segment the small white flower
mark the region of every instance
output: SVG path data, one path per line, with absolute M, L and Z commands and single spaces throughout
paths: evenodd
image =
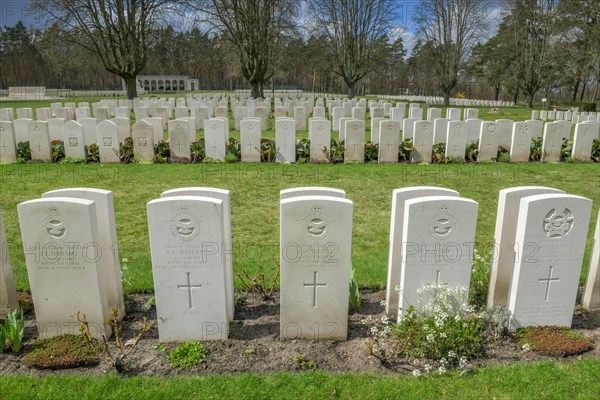
M 385 300 L 381 300 L 380 302 L 380 306 L 385 307 L 387 303 L 386 302 Z
M 523 352 L 529 352 L 531 349 L 531 347 L 529 343 L 525 343 L 522 347 Z
M 438 369 L 438 372 L 440 375 L 445 373 L 446 372 L 446 368 L 442 366 L 441 365 Z
M 433 367 L 429 364 L 426 364 L 424 367 L 425 371 L 427 372 L 431 372 L 432 368 Z
M 452 350 L 448 352 L 448 358 L 456 358 L 457 356 L 457 354 L 453 351 Z
M 377 334 L 379 331 L 377 327 L 375 326 L 371 327 L 371 330 L 370 330 L 372 334 Z
M 439 336 L 441 337 L 439 338 L 447 338 L 447 336 L 445 332 L 441 332 Z
M 128 259 L 127 258 L 123 258 L 122 261 L 123 263 L 127 263 L 128 261 Z
M 388 317 L 384 315 L 384 316 L 381 317 L 381 323 L 385 325 L 389 324 L 390 321 Z
M 435 342 L 435 338 L 434 334 L 428 334 L 426 338 L 428 342 L 433 343 Z
M 412 371 L 413 376 L 417 377 L 421 376 L 421 372 L 417 369 L 416 369 Z

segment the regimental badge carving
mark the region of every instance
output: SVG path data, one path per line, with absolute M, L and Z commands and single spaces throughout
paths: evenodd
M 551 210 L 547 213 L 543 221 L 543 229 L 547 236 L 551 238 L 561 238 L 567 235 L 571 231 L 574 221 L 574 217 L 572 213 L 568 208 L 563 207 L 559 207 Z
M 393 128 L 391 124 L 390 126 L 388 123 L 387 129 L 388 131 L 392 131 Z
M 175 129 L 177 131 L 182 131 L 183 128 L 181 124 L 176 124 Z
M 462 130 L 462 126 L 458 124 L 456 125 L 455 126 L 455 131 L 457 132 L 461 132 Z
M 5 131 L 5 127 L 4 126 L 0 126 L 0 133 L 6 132 Z
M 552 129 L 552 130 L 554 134 L 558 134 L 558 127 L 554 126 Z
M 424 132 L 426 132 L 428 129 L 427 125 L 423 124 L 421 127 L 421 130 Z
M 78 147 L 78 139 L 76 138 L 69 138 L 69 146 L 72 147 Z
M 496 125 L 490 124 L 487 126 L 487 130 L 489 134 L 492 134 L 496 132 Z
M 448 208 L 445 205 L 441 208 L 439 213 L 435 215 L 429 223 L 429 230 L 431 235 L 436 239 L 442 240 L 446 240 L 453 236 L 455 232 L 456 228 L 457 221 L 449 212 Z
M 139 137 L 138 140 L 138 145 L 141 147 L 147 147 L 147 138 L 145 137 Z
M 520 134 L 524 135 L 528 133 L 529 129 L 530 128 L 526 125 L 523 125 L 519 128 Z
M 315 206 L 311 208 L 307 217 L 303 219 L 298 221 L 306 230 L 306 233 L 311 237 L 316 239 L 321 240 L 327 237 L 330 233 L 329 227 L 335 223 L 332 219 L 326 219 L 324 211 L 321 207 L 315 205 Z
M 40 126 L 36 124 L 34 127 L 34 130 L 37 131 L 35 132 L 40 131 Z
M 62 241 L 66 240 L 69 236 L 71 231 L 70 227 L 73 223 L 68 223 L 62 220 L 57 208 L 53 207 L 48 209 L 48 216 L 42 221 L 36 221 L 36 222 L 50 239 L 54 241 Z
M 199 235 L 200 231 L 200 225 L 203 221 L 191 214 L 190 210 L 184 206 L 180 208 L 180 212 L 172 220 L 164 221 L 170 226 L 172 235 L 176 238 L 183 241 L 191 241 Z
M 584 134 L 589 135 L 590 132 L 588 128 L 584 128 L 583 131 Z
M 104 147 L 112 147 L 112 138 L 110 137 L 104 137 L 103 140 Z

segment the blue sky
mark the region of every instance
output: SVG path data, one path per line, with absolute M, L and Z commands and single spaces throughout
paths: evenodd
M 29 0 L 0 0 L 0 26 L 14 26 L 18 21 L 22 21 L 27 27 L 35 25 L 35 20 L 27 11 L 27 7 L 30 2 Z

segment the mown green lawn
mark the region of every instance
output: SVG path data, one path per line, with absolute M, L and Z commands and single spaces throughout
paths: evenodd
M 317 372 L 303 373 L 280 373 L 264 375 L 229 375 L 177 378 L 147 377 L 122 378 L 112 375 L 96 378 L 81 376 L 51 376 L 42 378 L 25 376 L 15 377 L 0 377 L 0 396 L 3 400 L 22 399 L 121 399 L 133 397 L 137 400 L 148 399 L 321 399 L 449 399 L 453 400 L 482 399 L 514 400 L 531 399 L 597 399 L 600 392 L 600 361 L 588 359 L 575 362 L 557 362 L 525 363 L 508 366 L 483 368 L 462 377 L 455 373 L 417 377 L 394 374 L 379 375 L 369 374 L 333 374 Z
M 16 210 L 16 205 L 24 201 L 40 197 L 44 191 L 68 187 L 90 187 L 111 190 L 114 194 L 117 229 L 121 258 L 127 259 L 124 279 L 126 291 L 152 291 L 152 277 L 147 226 L 146 203 L 160 196 L 161 191 L 179 187 L 203 186 L 231 189 L 233 238 L 233 257 L 235 270 L 251 273 L 260 266 L 273 273 L 277 270 L 279 258 L 279 190 L 302 186 L 324 186 L 344 189 L 354 204 L 354 218 L 352 259 L 360 286 L 385 287 L 388 253 L 392 189 L 404 187 L 430 185 L 456 189 L 465 197 L 479 202 L 476 248 L 483 252 L 491 250 L 496 219 L 498 191 L 504 188 L 527 185 L 549 186 L 592 199 L 594 203 L 581 279 L 585 278 L 600 201 L 600 164 L 510 164 L 376 165 L 316 165 L 244 164 L 233 164 L 153 165 L 72 165 L 50 164 L 0 165 L 0 207 L 4 216 L 11 258 L 18 288 L 28 289 L 28 282 Z

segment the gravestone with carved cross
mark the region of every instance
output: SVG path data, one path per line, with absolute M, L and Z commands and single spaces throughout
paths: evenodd
M 512 136 L 510 150 L 510 162 L 528 162 L 529 160 L 532 137 L 532 126 L 527 122 L 515 122 L 513 126 Z
M 295 143 L 296 131 L 295 127 L 296 123 L 294 119 L 285 117 L 281 118 L 276 118 L 275 125 L 276 147 L 277 148 L 275 162 L 293 163 L 296 162 L 296 152 Z
M 262 136 L 260 119 L 254 118 L 246 118 L 240 122 L 240 130 L 241 162 L 252 162 L 257 163 L 261 162 L 261 140 Z
M 483 161 L 496 160 L 497 156 L 498 148 L 498 142 L 499 138 L 498 133 L 498 127 L 496 123 L 489 121 L 484 121 L 481 125 L 479 136 L 478 161 Z
M 418 289 L 425 285 L 440 282 L 453 288 L 459 286 L 469 289 L 478 207 L 478 203 L 472 200 L 451 196 L 427 196 L 404 201 L 404 216 L 402 238 L 402 252 L 399 288 L 399 315 L 403 313 L 411 306 L 418 308 L 429 301 L 419 297 Z
M 320 119 L 311 119 L 309 127 L 310 153 L 310 161 L 317 163 L 325 163 L 329 162 L 329 155 L 331 136 L 331 124 L 328 120 Z
M 572 150 L 572 156 L 575 160 L 582 161 L 589 161 L 591 157 L 593 141 L 598 137 L 599 127 L 600 125 L 595 123 L 578 123 L 575 128 L 574 138 Z
M 448 128 L 448 123 L 452 120 L 445 118 L 437 118 L 433 121 L 434 125 L 434 139 L 433 144 L 446 143 Z
M 379 124 L 379 137 L 380 141 L 379 145 L 378 162 L 381 163 L 397 163 L 399 154 L 400 129 L 400 125 L 398 121 L 384 119 Z
M 0 121 L 0 164 L 10 164 L 16 162 L 16 145 L 13 126 L 13 123 L 8 121 Z
M 432 158 L 432 154 L 433 138 L 434 134 L 433 129 L 433 123 L 428 121 L 416 121 L 414 124 L 414 138 L 413 143 L 414 149 L 411 161 L 416 163 L 423 162 L 431 162 Z
M 159 335 L 160 342 L 204 340 L 222 340 L 228 337 L 228 314 L 224 251 L 222 247 L 224 242 L 223 201 L 215 198 L 192 196 L 174 196 L 153 200 L 147 204 L 149 233 Z
M 571 326 L 584 254 L 591 211 L 592 201 L 583 197 L 565 194 L 542 194 L 523 198 L 520 203 L 515 240 L 517 257 L 509 291 L 508 307 L 512 314 L 511 328 L 534 325 Z
M 467 136 L 467 122 L 453 120 L 448 123 L 446 142 L 445 157 L 448 158 L 454 158 L 458 157 L 464 160 L 465 159 Z
M 345 143 L 344 162 L 348 163 L 349 162 L 364 163 L 365 133 L 365 120 L 353 119 L 345 122 Z
M 206 157 L 216 160 L 225 161 L 226 152 L 226 148 L 225 144 L 226 140 L 225 135 L 225 121 L 221 119 L 213 118 L 204 121 L 205 145 Z
M 329 339 L 339 339 L 343 340 L 347 339 L 348 317 L 349 285 L 351 262 L 352 223 L 353 205 L 350 200 L 338 197 L 320 196 L 295 196 L 281 200 L 280 230 L 281 234 L 280 251 L 281 285 L 280 333 L 281 339 L 296 339 L 303 338 L 312 340 Z
M 37 121 L 31 121 L 28 125 L 30 148 L 32 161 L 51 161 L 51 149 L 47 122 Z
M 506 119 L 497 119 L 496 123 L 498 131 L 498 145 L 509 151 L 511 144 L 513 125 L 514 121 Z
M 542 146 L 542 154 L 541 161 L 546 162 L 560 162 L 561 148 L 563 141 L 561 132 L 563 128 L 564 124 L 557 122 L 546 123 L 544 131 Z
M 171 162 L 180 163 L 189 163 L 191 156 L 191 147 L 189 129 L 189 122 L 184 120 L 175 119 L 168 122 L 169 139 L 171 158 Z

